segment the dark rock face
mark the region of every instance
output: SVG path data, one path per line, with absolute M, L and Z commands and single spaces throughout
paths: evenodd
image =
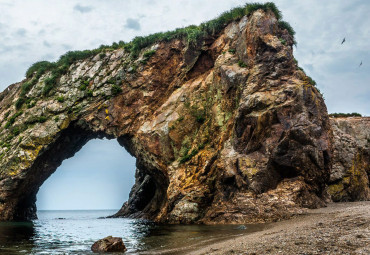
M 370 117 L 350 117 L 348 118 L 331 118 L 331 121 L 334 134 L 334 160 L 330 178 L 328 191 L 334 201 L 349 201 L 370 200 L 370 194 L 369 182 L 370 172 Z
M 9 127 L 1 126 L 0 139 L 13 136 L 0 151 L 0 220 L 30 219 L 36 217 L 35 199 L 38 189 L 65 159 L 71 157 L 90 139 L 101 138 L 117 139 L 122 146 L 137 159 L 136 181 L 129 198 L 115 217 L 141 217 L 168 223 L 240 223 L 279 220 L 303 212 L 305 208 L 315 208 L 325 205 L 325 190 L 330 174 L 333 136 L 325 104 L 321 95 L 295 63 L 292 48 L 293 40 L 286 30 L 281 30 L 273 14 L 259 10 L 237 22 L 230 23 L 222 33 L 190 47 L 180 39 L 159 43 L 148 48 L 156 51 L 154 55 L 143 62 L 143 51 L 137 60 L 130 60 L 129 53 L 122 49 L 107 51 L 104 56 L 100 55 L 72 64 L 48 96 L 40 96 L 49 72 L 41 77 L 25 97 L 35 101 L 35 106 L 16 109 L 15 105 L 24 82 L 10 86 L 0 104 L 0 119 L 14 118 Z M 81 90 L 81 82 L 88 85 L 89 93 Z M 113 93 L 113 84 L 123 90 L 119 93 Z M 55 100 L 62 95 L 64 100 Z M 16 133 L 15 127 L 23 131 Z
M 91 249 L 94 253 L 107 252 L 124 252 L 127 250 L 122 240 L 122 238 L 109 236 L 99 240 L 92 245 Z

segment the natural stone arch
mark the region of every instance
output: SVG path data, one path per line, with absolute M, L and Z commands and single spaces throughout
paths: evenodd
M 137 160 L 136 181 L 128 201 L 115 216 L 145 217 L 158 221 L 174 223 L 228 223 L 278 220 L 302 212 L 302 207 L 318 207 L 325 204 L 323 192 L 330 173 L 332 136 L 325 104 L 321 95 L 294 61 L 292 36 L 280 24 L 272 12 L 259 10 L 248 17 L 232 22 L 222 31 L 190 44 L 181 38 L 148 46 L 134 60 L 125 49 L 113 50 L 73 63 L 50 91 L 44 92 L 53 74 L 49 72 L 39 78 L 26 97 L 36 102 L 34 107 L 17 109 L 15 103 L 20 96 L 24 82 L 12 86 L 2 95 L 0 116 L 5 117 L 8 108 L 13 120 L 0 134 L 5 137 L 26 125 L 26 129 L 9 144 L 9 150 L 1 160 L 0 179 L 0 220 L 25 219 L 34 216 L 34 195 L 38 188 L 64 158 L 73 155 L 87 140 L 98 137 L 116 138 Z M 56 161 L 51 158 L 64 150 Z M 22 193 L 31 187 L 30 195 Z
M 78 151 L 91 139 L 102 138 L 112 139 L 116 138 L 120 145 L 124 147 L 131 155 L 138 158 L 136 162 L 137 167 L 136 174 L 139 184 L 134 187 L 132 192 L 135 192 L 132 199 L 127 203 L 127 214 L 134 214 L 138 217 L 152 218 L 156 216 L 164 201 L 162 198 L 165 194 L 168 185 L 168 181 L 164 174 L 154 166 L 148 165 L 140 159 L 140 155 L 132 155 L 133 151 L 130 147 L 132 142 L 128 136 L 115 137 L 102 132 L 95 132 L 80 122 L 76 121 L 69 124 L 67 128 L 61 131 L 58 138 L 44 151 L 42 155 L 35 160 L 32 166 L 22 178 L 19 182 L 14 182 L 17 186 L 12 193 L 13 198 L 9 196 L 8 217 L 14 220 L 28 220 L 37 218 L 36 213 L 36 195 L 40 187 L 47 178 L 61 165 L 62 161 L 73 156 Z

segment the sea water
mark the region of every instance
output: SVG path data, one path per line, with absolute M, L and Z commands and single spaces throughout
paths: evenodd
M 107 236 L 122 237 L 123 240 L 128 250 L 125 254 L 183 254 L 190 251 L 211 243 L 264 229 L 267 226 L 258 224 L 244 225 L 160 225 L 148 221 L 142 220 L 122 218 L 100 218 L 114 214 L 117 210 L 81 210 L 79 211 L 38 211 L 38 219 L 31 222 L 0 222 L 0 254 L 92 254 L 91 249 L 91 245 L 96 241 Z

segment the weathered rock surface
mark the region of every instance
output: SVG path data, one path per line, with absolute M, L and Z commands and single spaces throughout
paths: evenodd
M 121 145 L 137 159 L 136 180 L 129 199 L 115 216 L 143 217 L 160 222 L 179 223 L 225 223 L 269 221 L 282 219 L 301 212 L 306 208 L 315 208 L 325 205 L 326 189 L 331 169 L 333 136 L 323 97 L 298 67 L 293 56 L 293 39 L 285 29 L 281 29 L 273 13 L 259 10 L 251 15 L 228 25 L 218 36 L 211 36 L 194 45 L 179 39 L 159 43 L 148 48 L 155 51 L 154 55 L 145 59 L 142 51 L 138 59 L 131 60 L 124 49 L 112 50 L 72 64 L 47 96 L 41 94 L 50 73 L 43 75 L 26 95 L 29 104 L 17 109 L 15 105 L 26 81 L 12 85 L 0 95 L 1 140 L 0 159 L 0 220 L 31 219 L 36 217 L 35 201 L 38 189 L 65 159 L 71 157 L 90 139 L 106 137 L 110 139 L 116 138 Z
M 123 239 L 119 237 L 115 237 L 109 236 L 107 237 L 106 237 L 97 241 L 92 245 L 91 250 L 96 253 L 103 252 L 124 252 L 127 250 L 122 240 Z
M 334 143 L 333 164 L 330 178 L 328 191 L 334 201 L 349 201 L 370 200 L 370 194 L 369 182 L 370 172 L 370 117 L 351 117 L 349 118 L 332 118 L 331 121 L 334 134 Z

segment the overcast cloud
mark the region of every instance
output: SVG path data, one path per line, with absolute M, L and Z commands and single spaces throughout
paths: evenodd
M 199 24 L 215 17 L 222 12 L 246 3 L 246 1 L 230 0 L 175 0 L 110 0 L 100 1 L 96 0 L 84 1 L 35 0 L 31 1 L 17 0 L 0 0 L 0 90 L 4 90 L 8 85 L 23 80 L 26 69 L 33 63 L 42 60 L 54 61 L 67 50 L 79 50 L 96 48 L 103 44 L 110 44 L 115 41 L 129 41 L 136 36 L 174 29 L 192 24 Z M 368 16 L 370 12 L 370 1 L 364 0 L 308 0 L 302 1 L 279 0 L 274 1 L 282 12 L 285 20 L 289 22 L 296 31 L 298 47 L 294 49 L 294 54 L 300 65 L 317 83 L 318 88 L 323 92 L 329 112 L 358 112 L 364 115 L 370 115 L 370 42 L 370 20 Z M 344 36 L 347 40 L 342 46 L 341 42 Z M 361 60 L 363 65 L 359 67 Z
M 141 28 L 139 21 L 139 20 L 134 19 L 130 18 L 129 17 L 126 21 L 125 28 L 131 29 L 139 31 Z
M 93 8 L 90 6 L 83 6 L 79 4 L 78 4 L 74 6 L 74 10 L 78 11 L 82 13 L 85 13 L 90 12 Z

